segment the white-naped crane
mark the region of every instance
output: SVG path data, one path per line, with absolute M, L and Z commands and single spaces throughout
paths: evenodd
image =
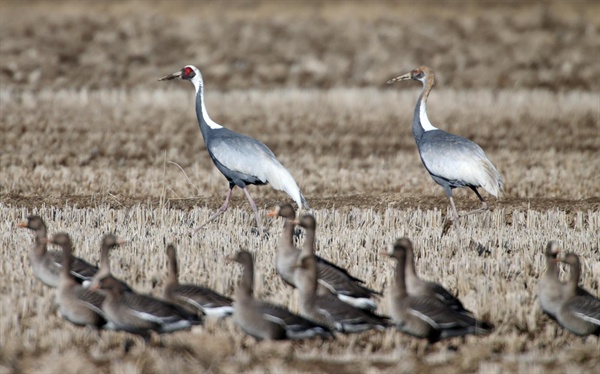
M 432 125 L 428 118 L 426 108 L 427 100 L 435 81 L 434 72 L 424 65 L 408 73 L 389 80 L 388 84 L 405 80 L 415 80 L 421 82 L 423 87 L 415 108 L 412 127 L 413 133 L 422 162 L 434 181 L 443 187 L 445 192 L 449 198 L 452 210 L 452 216 L 447 220 L 443 230 L 442 236 L 460 216 L 456 209 L 452 194 L 453 188 L 468 187 L 476 194 L 482 204 L 481 208 L 462 215 L 466 215 L 481 212 L 488 210 L 488 205 L 476 188 L 481 187 L 496 198 L 503 189 L 503 183 L 499 173 L 479 145 L 463 137 L 449 133 L 439 129 Z
M 187 65 L 177 72 L 159 79 L 160 81 L 176 79 L 187 80 L 193 83 L 196 93 L 196 112 L 201 132 L 209 154 L 214 164 L 229 182 L 229 189 L 224 203 L 199 229 L 218 217 L 227 210 L 231 192 L 235 186 L 240 187 L 244 192 L 254 212 L 260 235 L 262 236 L 263 230 L 257 208 L 246 187 L 248 185 L 262 185 L 270 183 L 275 189 L 285 191 L 299 206 L 308 208 L 308 204 L 294 179 L 287 169 L 279 162 L 271 150 L 261 142 L 251 137 L 230 130 L 216 123 L 209 117 L 204 100 L 204 88 L 203 79 L 199 69 L 191 65 Z

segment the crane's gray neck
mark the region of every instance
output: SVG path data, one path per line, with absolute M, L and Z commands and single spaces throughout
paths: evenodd
M 431 124 L 428 118 L 426 109 L 427 101 L 430 92 L 433 85 L 429 84 L 426 79 L 423 83 L 423 88 L 420 95 L 415 108 L 413 119 L 413 134 L 416 142 L 419 142 L 425 131 L 437 130 L 437 128 Z
M 214 122 L 209 116 L 205 106 L 204 97 L 204 90 L 202 78 L 199 72 L 192 80 L 193 85 L 194 84 L 196 92 L 196 111 L 197 117 L 202 135 L 205 140 L 207 139 L 208 132 L 215 129 L 222 128 L 222 126 Z

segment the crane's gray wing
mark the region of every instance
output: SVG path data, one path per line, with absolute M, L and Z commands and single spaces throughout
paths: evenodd
M 425 133 L 419 144 L 419 152 L 424 165 L 430 173 L 450 181 L 460 181 L 465 185 L 480 186 L 496 197 L 501 189 L 501 177 L 482 149 L 475 143 L 467 139 L 439 130 L 433 130 Z
M 294 199 L 299 206 L 303 205 L 303 198 L 296 182 L 289 172 L 276 158 L 272 151 L 262 143 L 248 136 L 236 133 L 224 128 L 213 131 L 211 139 L 207 143 L 207 147 L 212 157 L 223 166 L 232 171 L 256 178 L 263 183 L 270 183 L 273 188 L 284 191 Z
M 268 181 L 267 175 L 269 166 L 274 163 L 280 165 L 272 151 L 262 143 L 248 136 L 232 132 L 225 129 L 220 129 L 214 132 L 213 138 L 207 143 L 208 150 L 217 161 L 227 168 L 233 171 L 256 177 L 264 183 Z

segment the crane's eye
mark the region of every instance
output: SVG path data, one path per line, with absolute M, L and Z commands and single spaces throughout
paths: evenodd
M 423 72 L 424 71 L 416 69 L 418 70 L 413 70 L 412 72 L 412 76 L 415 78 L 421 78 L 423 76 Z
M 195 74 L 194 70 L 190 67 L 184 67 L 182 71 L 182 78 L 186 79 L 190 79 L 194 77 L 195 75 Z

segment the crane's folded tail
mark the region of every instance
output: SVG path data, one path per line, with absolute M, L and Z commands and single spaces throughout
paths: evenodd
M 301 191 L 299 190 L 300 197 L 303 208 L 304 206 L 306 209 L 310 209 L 310 207 L 307 201 Z
M 504 185 L 500 175 L 498 171 L 490 161 L 486 159 L 482 164 L 484 168 L 485 172 L 485 180 L 481 181 L 481 185 L 487 192 L 496 197 L 503 191 Z

